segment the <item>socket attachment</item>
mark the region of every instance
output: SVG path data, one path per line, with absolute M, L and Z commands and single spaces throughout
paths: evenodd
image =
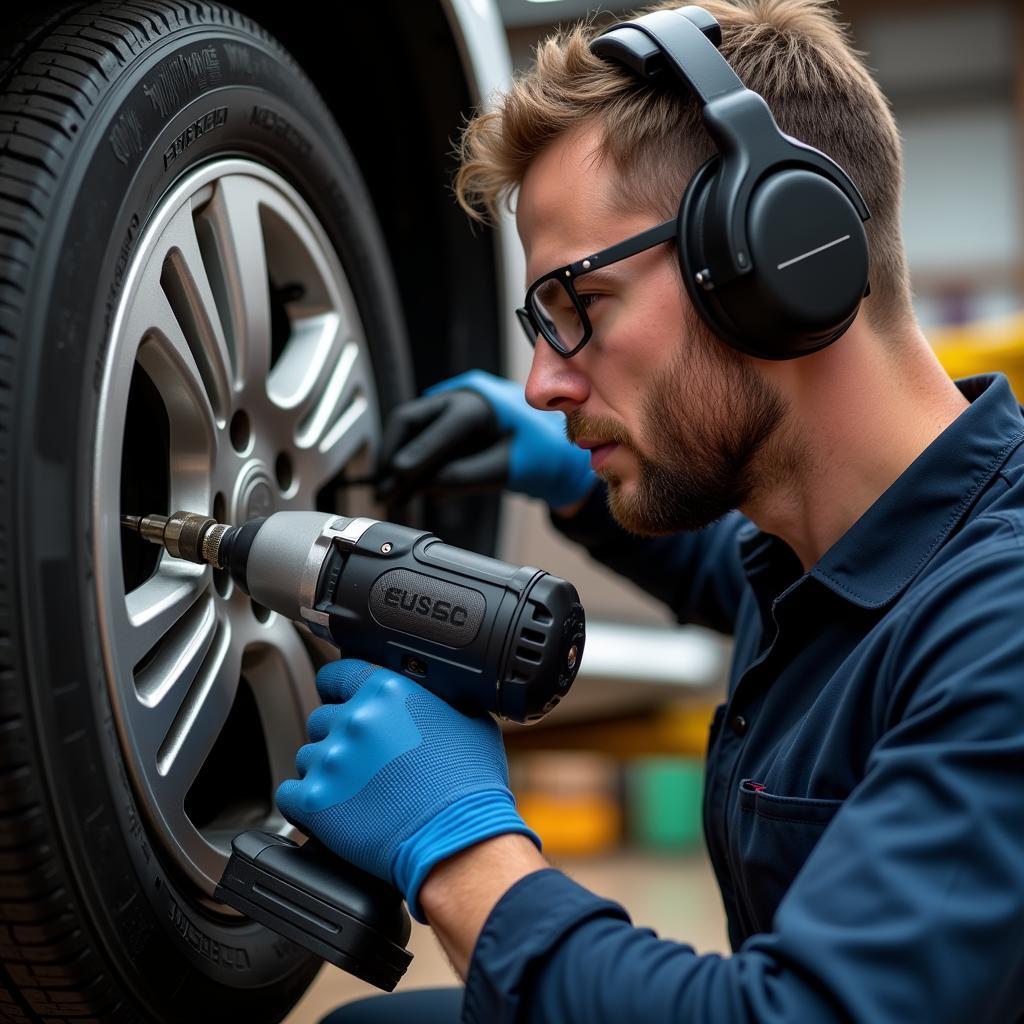
M 228 527 L 218 524 L 215 519 L 197 513 L 178 511 L 169 517 L 155 514 L 143 516 L 121 516 L 121 525 L 138 533 L 147 541 L 164 547 L 170 555 L 200 564 L 215 564 L 220 542 Z M 207 536 L 217 531 L 216 536 Z

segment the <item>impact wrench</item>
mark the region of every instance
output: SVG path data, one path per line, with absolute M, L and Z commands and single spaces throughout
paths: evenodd
M 584 615 L 576 589 L 568 582 L 531 567 L 514 565 L 445 544 L 428 532 L 388 522 L 305 511 L 283 511 L 233 527 L 197 513 L 121 517 L 122 524 L 176 557 L 228 571 L 237 586 L 259 604 L 307 626 L 314 634 L 352 656 L 402 672 L 460 710 L 488 712 L 518 723 L 533 722 L 551 710 L 567 692 L 578 671 L 585 639 Z M 301 846 L 277 834 L 250 830 L 234 837 L 231 857 L 214 897 L 343 969 L 383 989 L 392 990 L 413 958 L 405 947 L 412 926 L 397 889 L 346 862 L 312 839 Z

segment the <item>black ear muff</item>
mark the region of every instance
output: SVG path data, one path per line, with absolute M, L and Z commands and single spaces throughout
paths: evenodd
M 705 125 L 719 152 L 689 182 L 679 209 L 676 240 L 683 279 L 698 313 L 716 335 L 741 352 L 763 359 L 789 359 L 816 351 L 838 339 L 849 327 L 868 288 L 868 248 L 863 223 L 870 215 L 861 195 L 845 171 L 822 152 L 781 133 L 762 97 L 745 88 L 716 48 L 722 36 L 717 22 L 703 9 L 692 6 L 653 12 L 610 29 L 590 43 L 594 54 L 622 64 L 644 79 L 682 87 L 699 101 Z
M 692 303 L 712 332 L 740 351 L 759 358 L 776 360 L 792 358 L 819 350 L 837 339 L 851 324 L 868 284 L 868 249 L 861 217 L 839 186 L 813 169 L 789 168 L 770 173 L 753 191 L 747 208 L 746 229 L 749 268 L 746 272 L 721 282 L 715 280 L 715 241 L 721 237 L 712 223 L 719 157 L 706 163 L 691 180 L 680 206 L 677 239 L 681 269 Z

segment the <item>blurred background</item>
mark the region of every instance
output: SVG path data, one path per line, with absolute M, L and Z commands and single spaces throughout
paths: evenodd
M 544 839 L 546 855 L 582 883 L 627 905 L 635 922 L 705 950 L 728 951 L 719 896 L 703 852 L 700 824 L 701 766 L 710 715 L 722 698 L 729 645 L 704 629 L 675 627 L 665 609 L 569 547 L 535 503 L 510 497 L 504 509 L 503 557 L 542 566 L 577 583 L 591 624 L 587 653 L 571 699 L 539 726 L 507 732 L 510 766 L 520 810 Z M 955 377 L 996 369 L 1008 373 L 1018 395 L 1024 394 L 1024 231 L 1024 176 L 1020 171 L 1024 148 L 1024 5 L 1006 0 L 982 0 L 968 5 L 940 0 L 841 0 L 836 6 L 890 102 L 903 137 L 905 169 L 903 223 L 918 316 L 948 371 Z M 498 0 L 515 70 L 529 66 L 536 42 L 564 23 L 599 12 L 629 12 L 636 4 L 606 3 L 599 8 L 583 0 Z M 339 1003 L 373 990 L 329 967 L 288 1019 L 291 1024 L 305 1024 Z M 417 956 L 402 987 L 456 983 L 456 978 L 427 931 L 416 926 L 412 947 Z M 513 372 L 525 374 L 528 352 L 513 353 Z

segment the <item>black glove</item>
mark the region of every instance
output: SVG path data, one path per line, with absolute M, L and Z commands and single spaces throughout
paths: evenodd
M 572 505 L 587 495 L 597 482 L 588 454 L 567 440 L 565 416 L 560 412 L 536 410 L 527 403 L 522 385 L 476 369 L 433 385 L 423 397 L 396 408 L 385 430 L 378 493 L 381 500 L 402 501 L 417 490 L 447 493 L 468 493 L 505 487 L 509 490 L 541 499 L 553 509 Z
M 417 493 L 471 494 L 501 489 L 507 481 L 511 440 L 498 424 L 491 403 L 476 391 L 459 389 L 423 396 L 397 406 L 390 415 L 385 426 L 379 462 L 377 497 L 382 502 L 404 502 Z

